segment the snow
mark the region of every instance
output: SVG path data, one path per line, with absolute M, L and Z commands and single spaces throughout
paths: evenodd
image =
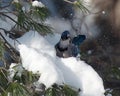
M 51 26 L 54 30 L 53 31 L 57 33 L 61 33 L 66 30 L 70 31 L 71 34 L 73 34 L 73 30 L 71 33 L 71 24 L 69 20 L 65 20 L 64 18 L 53 17 L 49 17 L 45 22 L 47 24 Z
M 32 6 L 37 7 L 44 7 L 43 3 L 40 2 L 35 0 L 35 1 L 32 2 Z
M 102 11 L 102 14 L 106 14 L 106 12 L 104 11 Z
M 113 96 L 110 94 L 106 95 L 109 96 Z
M 22 44 L 18 46 L 22 60 L 23 67 L 26 69 L 35 73 L 39 73 L 40 75 L 40 77 L 38 81 L 39 83 L 43 83 L 45 84 L 47 88 L 54 84 L 54 83 L 61 84 L 67 84 L 75 88 L 79 88 L 81 89 L 80 96 L 104 96 L 104 89 L 103 82 L 99 75 L 96 72 L 91 66 L 87 64 L 83 61 L 74 57 L 66 58 L 60 58 L 55 55 L 55 52 L 54 45 L 59 41 L 60 35 L 58 34 L 57 33 L 52 36 L 50 35 L 43 37 L 36 32 L 32 31 L 31 31 L 27 33 L 22 37 L 18 39 Z
M 14 74 L 19 75 L 17 76 L 21 77 L 21 74 L 24 69 L 23 68 L 20 64 L 13 63 L 12 62 L 8 71 L 9 75 L 8 76 L 9 81 L 12 81 L 14 76 L 16 75 Z M 16 73 L 17 71 L 17 74 Z
M 83 61 L 73 57 L 67 58 L 62 58 L 56 57 L 54 46 L 59 40 L 60 39 L 60 35 L 58 34 L 50 35 L 43 37 L 36 32 L 32 31 L 31 31 L 29 32 L 28 32 L 22 37 L 17 40 L 22 43 L 21 44 L 21 45 L 16 44 L 16 46 L 18 46 L 22 61 L 23 67 L 26 69 L 35 73 L 39 73 L 40 75 L 40 77 L 38 81 L 40 83 L 44 83 L 46 86 L 48 88 L 55 83 L 60 84 L 67 84 L 75 88 L 79 88 L 81 89 L 80 96 L 104 96 L 104 91 L 105 93 L 103 82 L 99 75 L 96 72 L 91 66 L 87 64 Z M 10 30 L 14 24 L 13 22 L 5 22 L 1 20 L 0 21 L 0 26 L 1 28 L 5 28 L 6 30 Z M 69 22 L 65 25 L 61 22 L 59 23 L 57 22 L 58 24 L 60 29 L 63 30 L 67 28 L 70 29 Z M 32 2 L 33 6 L 39 6 L 40 3 L 37 1 Z M 7 38 L 7 39 L 13 46 L 13 40 Z M 63 32 L 63 31 L 57 30 L 58 28 L 56 28 L 57 27 L 59 27 L 56 25 L 55 27 L 56 29 L 57 31 Z M 15 75 L 14 74 L 14 71 L 13 73 L 11 76 Z M 56 21 L 55 21 L 52 23 L 56 22 Z

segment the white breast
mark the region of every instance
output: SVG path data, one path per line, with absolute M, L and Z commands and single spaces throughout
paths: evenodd
M 65 40 L 63 41 L 62 39 L 60 42 L 60 48 L 67 48 L 70 43 L 70 39 Z

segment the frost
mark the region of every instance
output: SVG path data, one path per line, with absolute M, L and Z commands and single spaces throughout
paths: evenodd
M 17 0 L 13 0 L 14 3 L 19 3 L 19 1 Z
M 32 6 L 37 7 L 46 7 L 43 5 L 44 4 L 38 1 L 33 1 L 32 4 Z

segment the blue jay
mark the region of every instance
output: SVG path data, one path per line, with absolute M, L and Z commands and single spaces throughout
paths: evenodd
M 84 39 L 85 41 L 85 36 L 83 35 L 78 35 L 77 37 L 71 38 L 69 31 L 65 30 L 67 31 L 64 31 L 61 35 L 60 41 L 55 45 L 56 53 L 57 56 L 60 57 L 66 58 L 69 57 L 76 57 L 79 53 L 79 49 L 78 44 L 79 46 L 81 42 L 82 43 Z

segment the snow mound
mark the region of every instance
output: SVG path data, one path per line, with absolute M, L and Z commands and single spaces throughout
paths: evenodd
M 54 84 L 55 83 L 59 84 L 63 84 L 64 83 L 76 88 L 80 88 L 81 89 L 80 96 L 104 96 L 104 88 L 102 79 L 99 76 L 94 69 L 83 61 L 77 59 L 73 57 L 67 58 L 62 58 L 56 57 L 55 52 L 54 45 L 59 41 L 60 35 L 56 34 L 52 35 L 54 36 L 49 35 L 45 37 L 40 36 L 37 32 L 30 31 L 22 37 L 18 39 L 22 44 L 18 46 L 22 60 L 23 67 L 28 70 L 32 71 L 35 73 L 39 72 L 41 75 L 38 82 L 43 83 L 45 84 L 47 88 Z

